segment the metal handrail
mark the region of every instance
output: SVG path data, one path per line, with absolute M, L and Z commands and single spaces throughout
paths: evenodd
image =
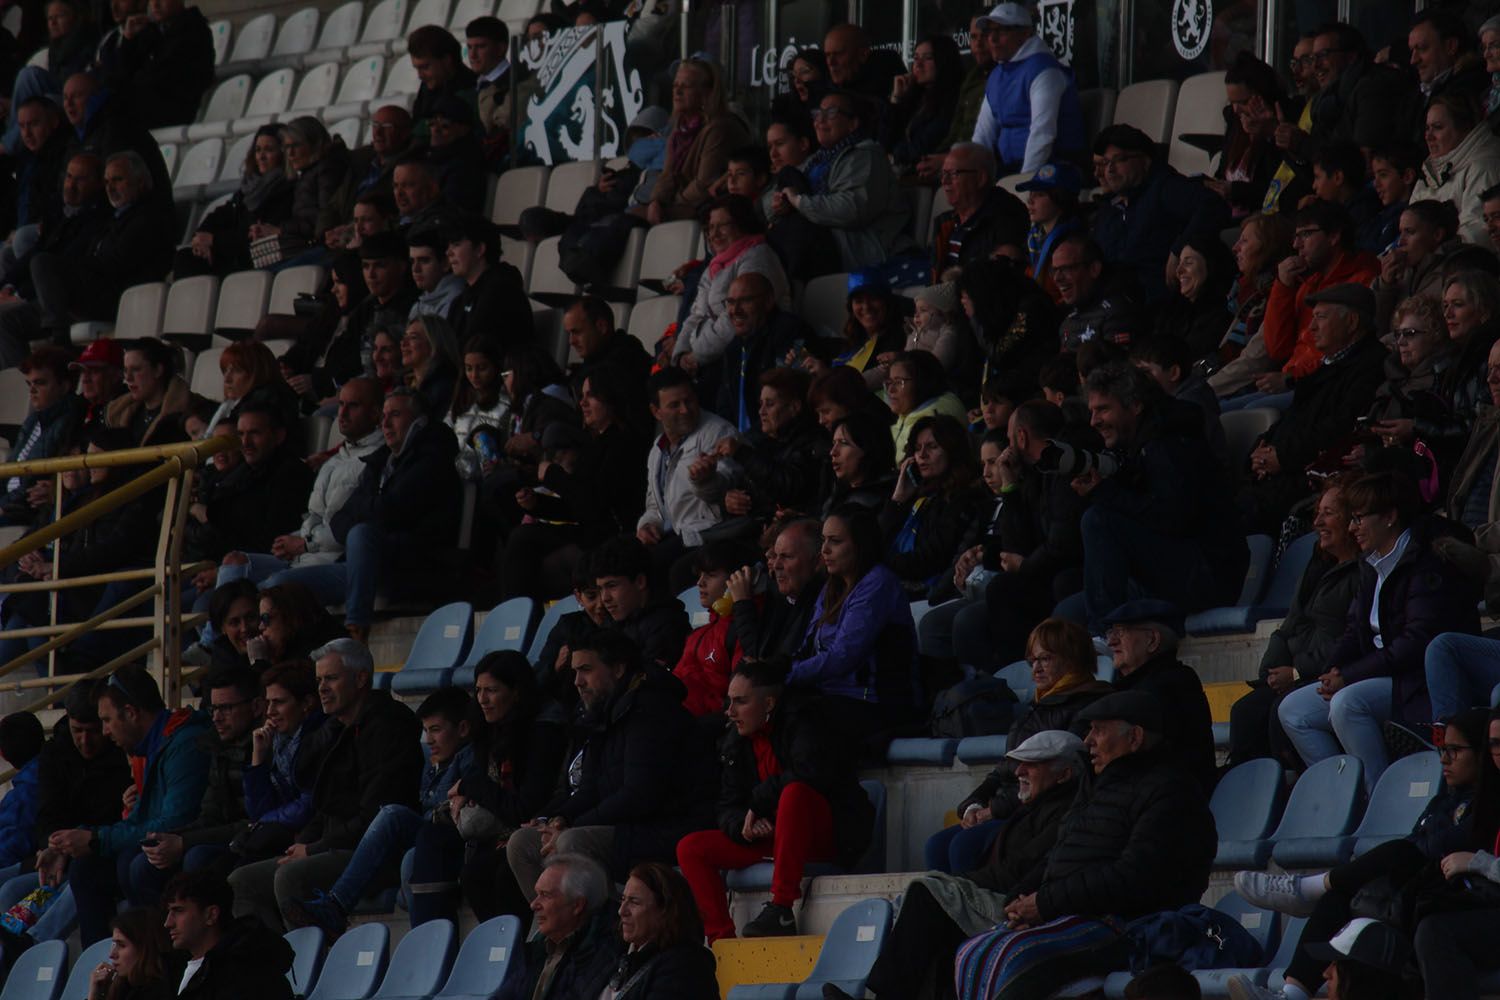
M 163 486 L 166 492 L 155 560 L 151 567 L 61 579 L 60 549 L 54 549 L 52 579 L 0 586 L 2 593 L 50 592 L 50 624 L 0 632 L 0 638 L 52 637 L 45 643 L 0 666 L 0 678 L 47 656 L 49 663 L 47 676 L 0 684 L 0 690 L 49 689 L 47 694 L 26 707 L 29 712 L 52 705 L 75 685 L 107 675 L 127 663 L 149 654 L 166 704 L 175 707 L 180 703 L 182 628 L 202 622 L 203 614 L 183 616 L 180 604 L 184 577 L 215 565 L 209 561 L 183 565 L 181 551 L 193 476 L 209 457 L 236 445 L 231 438 L 215 437 L 200 441 L 0 464 L 0 478 L 53 476 L 54 520 L 0 550 L 0 566 L 12 562 L 90 524 Z M 95 629 L 117 629 L 152 626 L 152 638 L 86 674 L 59 677 L 55 673 L 55 651 Z M 57 593 L 70 588 L 136 580 L 150 583 L 148 587 L 82 622 L 57 623 Z M 69 514 L 62 514 L 62 473 L 153 464 L 157 465 Z M 154 603 L 150 617 L 125 617 L 126 613 L 149 601 Z

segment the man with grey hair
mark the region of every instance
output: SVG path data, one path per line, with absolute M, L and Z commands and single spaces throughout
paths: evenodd
M 328 721 L 303 743 L 308 760 L 319 760 L 313 780 L 312 816 L 283 855 L 243 866 L 231 873 L 236 916 L 255 914 L 272 929 L 302 925 L 299 902 L 333 886 L 365 832 L 384 805 L 394 804 L 416 809 L 424 761 L 420 746 L 421 728 L 412 711 L 383 691 L 373 690 L 374 661 L 367 646 L 353 639 L 341 637 L 313 651 L 319 700 Z M 393 885 L 399 876 L 394 865 L 381 873 L 382 880 Z
M 1251 513 L 1252 530 L 1276 532 L 1293 506 L 1311 493 L 1306 470 L 1330 444 L 1350 439 L 1358 427 L 1356 420 L 1368 412 L 1378 390 L 1385 380 L 1385 365 L 1390 353 L 1373 334 L 1376 309 L 1375 293 L 1362 283 L 1347 282 L 1324 287 L 1306 296 L 1304 302 L 1311 311 L 1309 327 L 1312 343 L 1322 359 L 1315 370 L 1295 380 L 1291 403 L 1279 421 L 1260 438 L 1250 457 L 1250 482 L 1243 507 Z M 1401 434 L 1386 434 L 1381 441 L 1386 447 L 1410 442 Z M 1401 424 L 1399 420 L 1375 426 L 1377 433 Z
M 1194 670 L 1175 657 L 1185 626 L 1179 610 L 1165 601 L 1145 599 L 1129 601 L 1111 611 L 1102 621 L 1116 672 L 1115 687 L 1120 690 L 1149 692 L 1162 702 L 1164 709 L 1163 735 L 1180 768 L 1196 777 L 1207 793 L 1211 791 L 1217 774 L 1211 712 L 1200 679 Z
M 560 852 L 546 858 L 530 906 L 534 915 L 533 934 L 522 953 L 525 964 L 524 989 L 518 994 L 536 1000 L 596 997 L 602 992 L 615 969 L 622 950 L 616 930 L 615 911 L 608 903 L 610 886 L 607 875 L 597 861 L 583 854 Z
M 970 936 L 988 930 L 1003 920 L 1006 901 L 1026 886 L 1038 883 L 1064 816 L 1077 793 L 1084 766 L 1084 742 L 1079 736 L 1064 730 L 1046 730 L 1033 734 L 1005 755 L 1015 766 L 1021 804 L 1001 828 L 984 867 L 965 874 L 926 873 L 908 884 L 898 919 L 872 969 L 867 986 L 877 997 L 904 998 L 925 995 L 952 996 L 953 958 L 959 946 Z M 825 988 L 824 998 L 839 1000 L 849 995 Z
M 29 317 L 40 324 L 41 332 L 57 343 L 68 344 L 68 328 L 74 320 L 106 321 L 114 319 L 122 293 L 131 286 L 162 280 L 170 268 L 178 229 L 173 220 L 170 202 L 150 197 L 152 189 L 151 171 L 140 154 L 129 151 L 108 156 L 104 169 L 104 187 L 113 212 L 113 221 L 86 255 L 39 253 L 32 258 L 31 271 L 39 314 Z M 7 328 L 14 318 L 30 310 L 11 310 L 3 319 Z
M 1249 558 L 1240 517 L 1225 469 L 1202 436 L 1202 421 L 1197 406 L 1168 398 L 1146 373 L 1126 363 L 1101 365 L 1088 375 L 1087 394 L 1091 425 L 1099 433 L 1111 462 L 1101 464 L 1085 450 L 1051 451 L 1037 467 L 1069 474 L 1076 492 L 1092 500 L 1081 521 L 1084 558 L 1084 604 L 1092 634 L 1102 634 L 1102 618 L 1134 595 L 1168 600 L 1185 612 L 1232 604 L 1241 590 Z
M 791 656 L 801 643 L 824 580 L 821 559 L 821 523 L 813 518 L 799 518 L 786 523 L 780 528 L 769 549 L 766 566 L 771 579 L 771 592 L 760 595 L 755 587 L 757 571 L 752 567 L 745 567 L 732 574 L 728 582 L 728 592 L 735 603 L 730 627 L 735 643 L 751 658 L 762 659 L 779 655 Z
M 1012 247 L 1012 255 L 1024 260 L 1026 255 L 1026 236 L 1030 223 L 1025 205 L 1012 193 L 995 185 L 998 178 L 996 160 L 992 151 L 977 143 L 964 141 L 953 144 L 945 156 L 939 177 L 942 189 L 953 209 L 936 217 L 933 244 L 933 277 L 936 282 L 946 271 L 990 258 L 1001 247 Z

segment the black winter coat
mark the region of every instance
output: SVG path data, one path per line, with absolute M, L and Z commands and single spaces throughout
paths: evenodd
M 225 745 L 211 727 L 205 732 L 200 744 L 201 753 L 209 759 L 208 776 L 199 817 L 186 827 L 173 831 L 182 835 L 185 847 L 190 848 L 202 844 L 226 844 L 248 824 L 245 805 L 243 774 L 251 759 L 251 740 L 248 735 L 238 744 Z
M 1081 567 L 1083 563 L 1081 520 L 1090 500 L 1073 490 L 1070 477 L 1026 468 L 1017 490 L 1006 497 L 1001 519 L 1001 535 L 1008 549 L 1024 556 L 1019 572 L 1031 579 L 1035 586 L 1050 587 L 1053 579 L 1062 571 Z M 1075 427 L 1068 425 L 1057 438 L 1073 446 L 1098 451 L 1103 442 L 1091 427 Z
M 1055 785 L 1031 802 L 1019 805 L 1000 829 L 986 865 L 964 876 L 979 886 L 994 892 L 1010 893 L 1015 886 L 1040 883 L 1048 856 L 1054 846 L 1062 823 L 1078 792 L 1079 781 L 1075 779 Z
M 751 515 L 768 520 L 781 508 L 808 512 L 816 506 L 820 470 L 828 461 L 829 437 L 809 411 L 804 411 L 774 438 L 757 429 L 746 433 L 742 444 L 734 454 L 734 462 L 739 465 L 747 479 L 752 501 Z
M 1311 374 L 1297 380 L 1293 388 L 1293 403 L 1283 418 L 1264 435 L 1263 440 L 1275 447 L 1283 474 L 1302 476 L 1305 468 L 1324 450 L 1349 437 L 1356 428 L 1355 419 L 1368 412 L 1377 390 L 1385 381 L 1386 349 L 1374 336 L 1366 336 L 1337 361 L 1321 366 Z
M 383 691 L 370 691 L 354 722 L 347 726 L 332 718 L 308 737 L 307 760 L 319 760 L 313 784 L 313 816 L 297 836 L 297 841 L 308 845 L 310 852 L 354 848 L 383 805 L 396 804 L 419 810 L 418 797 L 425 762 L 420 746 L 421 726 L 412 711 Z
M 322 236 L 318 226 L 323 209 L 331 203 L 347 172 L 350 155 L 342 141 L 335 139 L 325 149 L 317 161 L 301 171 L 293 183 L 290 214 L 281 225 L 281 236 L 313 243 Z
M 201 98 L 214 79 L 215 50 L 211 30 L 202 12 L 197 7 L 189 7 L 167 22 L 149 24 L 132 38 L 122 40 L 119 50 L 118 78 L 106 81 L 111 91 L 127 95 L 130 111 L 142 127 L 151 129 L 191 122 L 197 113 Z
M 648 434 L 613 422 L 607 429 L 582 450 L 574 472 L 569 472 L 556 462 L 550 464 L 541 483 L 560 497 L 559 505 L 582 527 L 585 540 L 599 541 L 617 534 L 633 532 L 645 506 L 645 480 L 639 473 L 645 464 L 651 441 Z M 539 513 L 546 498 L 538 497 Z
M 687 942 L 662 951 L 652 949 L 627 954 L 622 957 L 612 980 L 619 983 L 621 990 L 614 996 L 616 1000 L 714 1000 L 719 996 L 715 957 L 711 951 L 698 942 Z
M 222 480 L 207 504 L 209 520 L 206 524 L 191 520 L 188 538 L 195 555 L 218 560 L 230 551 L 269 552 L 275 537 L 297 531 L 301 524 L 315 476 L 314 472 L 296 455 L 290 444 L 285 444 L 258 467 L 243 462 Z
M 759 378 L 763 373 L 781 364 L 787 353 L 801 343 L 811 343 L 816 337 L 815 331 L 796 314 L 776 307 L 767 316 L 764 324 L 747 338 L 737 336 L 725 349 L 719 364 L 715 412 L 737 425 L 741 402 L 737 394 L 741 387 L 741 361 L 744 369 L 743 400 L 747 414 L 753 415 L 758 412 Z
M 1108 682 L 1093 680 L 1030 703 L 1010 727 L 1007 746 L 1014 748 L 1037 733 L 1049 730 L 1069 730 L 1082 737 L 1087 734 L 1088 725 L 1076 721 L 1077 714 L 1094 701 L 1115 690 Z M 974 792 L 956 807 L 960 817 L 972 803 L 990 807 L 994 819 L 1003 819 L 1015 813 L 1020 806 L 1017 796 L 1018 784 L 1015 773 L 1015 762 L 1003 758 Z
M 453 302 L 448 317 L 460 345 L 472 336 L 484 336 L 499 344 L 505 351 L 531 343 L 534 337 L 532 310 L 519 269 L 502 260 L 490 265 L 474 284 L 467 286 Z
M 291 1000 L 293 993 L 286 974 L 293 962 L 292 948 L 281 935 L 269 930 L 255 917 L 238 918 L 226 929 L 224 938 L 207 955 L 203 964 L 179 995 L 186 1000 L 242 1000 L 251 996 L 261 1000 Z M 306 990 L 306 983 L 299 988 Z
M 903 585 L 915 598 L 927 598 L 930 582 L 939 588 L 943 585 L 942 573 L 952 565 L 960 542 L 969 526 L 984 511 L 986 492 L 982 486 L 973 485 L 944 492 L 924 492 L 918 496 L 927 499 L 913 516 L 915 500 L 907 503 L 887 502 L 878 516 L 887 545 L 885 564 L 900 578 Z M 917 517 L 914 543 L 907 552 L 896 551 L 895 545 L 909 516 Z
M 107 825 L 119 821 L 121 814 L 121 795 L 133 779 L 128 761 L 123 751 L 105 737 L 100 753 L 92 759 L 85 759 L 78 751 L 71 738 L 67 719 L 64 715 L 53 728 L 52 737 L 39 756 L 37 777 L 39 800 L 35 831 L 37 843 L 45 843 L 50 834 L 58 830 Z
M 144 200 L 128 206 L 103 233 L 91 249 L 89 256 L 73 262 L 74 272 L 69 275 L 81 285 L 93 285 L 96 293 L 117 300 L 126 289 L 134 285 L 162 280 L 168 272 L 175 249 L 176 228 L 170 215 L 156 202 Z
M 525 943 L 518 956 L 524 959 L 524 975 L 508 975 L 498 995 L 499 1000 L 591 1000 L 598 997 L 609 981 L 624 947 L 619 937 L 615 908 L 607 902 L 572 938 L 545 993 L 537 994 L 536 989 L 547 958 L 547 939 L 537 936 Z
M 617 625 L 618 629 L 633 641 L 640 650 L 643 663 L 657 665 L 669 671 L 680 661 L 686 640 L 693 628 L 683 605 L 674 598 L 665 598 L 651 603 Z
M 1171 759 L 1181 771 L 1197 778 L 1205 796 L 1210 793 L 1216 780 L 1216 762 L 1211 713 L 1200 679 L 1192 667 L 1164 655 L 1150 660 L 1128 673 L 1116 673 L 1115 689 L 1151 693 L 1161 701 L 1165 716 L 1163 755 Z
M 582 768 L 577 788 L 569 794 L 565 785 L 544 810 L 546 815 L 563 818 L 569 826 L 615 826 L 612 874 L 620 881 L 634 864 L 643 860 L 669 860 L 681 836 L 712 824 L 712 757 L 698 748 L 691 717 L 681 703 L 686 693 L 682 683 L 665 670 L 652 666 L 629 676 L 608 703 L 582 716 L 579 728 L 584 739 Z
M 838 737 L 837 729 L 823 712 L 820 698 L 786 697 L 773 714 L 769 739 L 781 773 L 760 778 L 753 738 L 741 737 L 731 726 L 720 743 L 720 787 L 717 805 L 717 819 L 720 830 L 736 843 L 746 844 L 742 832 L 747 810 L 774 821 L 782 792 L 793 782 L 804 783 L 827 799 L 831 810 L 838 861 L 844 867 L 853 867 L 870 844 L 875 811 L 857 777 L 857 749 Z
M 505 720 L 483 733 L 473 768 L 461 777 L 459 791 L 511 827 L 518 827 L 535 816 L 555 788 L 563 766 L 568 743 L 566 720 L 562 708 L 550 700 L 528 717 Z
M 816 601 L 824 583 L 823 577 L 815 574 L 804 591 L 793 601 L 789 601 L 778 592 L 769 593 L 759 606 L 754 599 L 734 602 L 729 629 L 735 644 L 745 651 L 746 658 L 761 659 L 779 655 L 791 656 L 795 654 L 807 632 Z
M 385 445 L 364 458 L 366 467 L 357 488 L 329 522 L 337 540 L 343 544 L 354 525 L 368 522 L 379 526 L 385 537 L 385 544 L 398 566 L 431 567 L 432 550 L 451 548 L 455 543 L 461 505 L 461 485 L 454 463 L 458 445 L 451 429 L 440 421 L 430 421 L 410 432 L 388 478 L 382 479 L 390 451 Z
M 1291 665 L 1302 681 L 1311 681 L 1327 670 L 1329 653 L 1346 628 L 1349 608 L 1358 592 L 1361 560 L 1353 559 L 1334 565 L 1328 558 L 1316 553 L 1304 573 L 1287 614 L 1269 639 L 1260 666 L 1260 678 L 1264 680 L 1272 668 Z
M 1172 763 L 1170 754 L 1159 747 L 1117 758 L 1098 775 L 1088 776 L 1063 821 L 1039 884 L 1023 884 L 1013 889 L 1017 895 L 1034 892 L 1042 921 L 1068 915 L 1095 917 L 1110 915 L 1125 919 L 1197 903 L 1206 888 L 1217 845 L 1216 826 L 1203 791 Z

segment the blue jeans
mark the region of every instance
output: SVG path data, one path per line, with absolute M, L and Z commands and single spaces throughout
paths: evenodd
M 1500 681 L 1500 641 L 1461 633 L 1446 633 L 1439 636 L 1428 645 L 1425 656 L 1425 675 L 1432 706 L 1434 720 L 1446 722 L 1467 708 L 1488 705 L 1491 700 L 1491 692 Z
M 1310 684 L 1287 693 L 1279 705 L 1278 716 L 1288 737 L 1306 764 L 1310 765 L 1344 751 L 1363 762 L 1366 793 L 1370 792 L 1389 762 L 1383 736 L 1383 724 L 1392 717 L 1392 681 L 1388 678 L 1373 678 L 1346 685 L 1327 701 L 1320 695 L 1318 685 Z
M 66 940 L 74 930 L 77 920 L 77 910 L 71 887 L 64 884 L 61 892 L 54 898 L 51 904 L 27 933 L 36 942 L 55 940 Z M 0 911 L 8 910 L 28 894 L 39 886 L 39 879 L 34 871 L 8 878 L 0 887 Z
M 1283 412 L 1290 408 L 1294 394 L 1290 391 L 1279 393 L 1271 393 L 1256 391 L 1220 400 L 1220 413 L 1253 408 L 1272 408 Z
M 344 603 L 347 624 L 369 626 L 373 616 L 373 605 L 387 556 L 383 533 L 374 524 L 364 523 L 351 528 L 345 540 L 345 557 L 343 562 L 294 568 L 276 573 L 263 582 L 262 588 L 288 582 L 297 582 L 309 587 L 323 604 Z
M 406 806 L 388 804 L 381 807 L 373 821 L 362 836 L 344 870 L 329 891 L 347 913 L 351 912 L 383 868 L 404 855 L 413 845 L 423 820 L 420 815 Z
M 967 829 L 958 824 L 943 829 L 929 837 L 924 846 L 924 861 L 928 869 L 953 874 L 963 874 L 979 869 L 1004 820 L 989 820 Z
M 1084 547 L 1084 592 L 1090 629 L 1095 634 L 1101 634 L 1100 620 L 1131 598 L 1143 596 L 1171 601 L 1186 612 L 1213 605 L 1219 589 L 1213 570 L 1198 544 L 1190 538 L 1163 535 L 1146 527 L 1129 515 L 1094 504 L 1084 513 L 1081 524 Z

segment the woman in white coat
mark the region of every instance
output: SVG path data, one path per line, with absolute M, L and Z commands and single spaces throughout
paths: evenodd
M 1500 140 L 1486 127 L 1480 108 L 1467 97 L 1450 90 L 1436 96 L 1426 111 L 1425 139 L 1430 155 L 1424 163 L 1410 200 L 1432 199 L 1451 202 L 1458 208 L 1460 237 L 1465 241 L 1488 247 L 1491 242 L 1482 217 L 1480 194 L 1500 182 Z

